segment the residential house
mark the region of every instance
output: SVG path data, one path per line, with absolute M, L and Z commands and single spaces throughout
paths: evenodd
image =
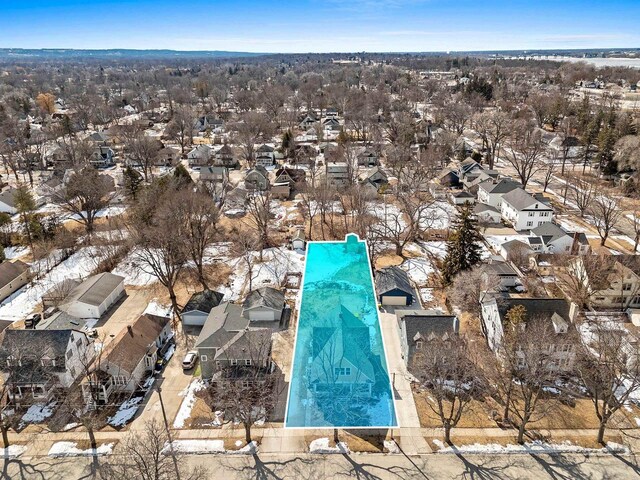
M 196 131 L 201 133 L 207 131 L 207 130 L 212 131 L 220 130 L 223 125 L 223 121 L 220 119 L 212 115 L 207 115 L 198 118 L 195 123 L 194 127 Z
M 457 206 L 461 206 L 467 204 L 475 204 L 475 197 L 467 191 L 463 190 L 462 191 L 452 192 L 451 196 L 451 200 L 453 204 Z
M 58 175 L 53 175 L 38 186 L 36 189 L 37 194 L 42 198 L 50 200 L 55 200 L 57 196 L 61 194 L 65 186 L 62 178 Z
M 0 193 L 0 212 L 5 213 L 12 215 L 17 213 L 15 198 L 16 188 L 10 187 Z
M 275 149 L 267 144 L 262 144 L 256 151 L 256 164 L 265 167 L 265 168 L 273 166 L 275 163 Z
M 275 180 L 274 184 L 281 184 L 285 183 L 288 184 L 291 190 L 295 190 L 306 183 L 306 170 L 299 168 L 283 167 L 276 170 L 275 175 Z
M 299 126 L 302 130 L 306 131 L 313 127 L 317 122 L 318 121 L 314 113 L 310 112 L 300 121 Z
M 229 171 L 227 167 L 207 166 L 200 169 L 200 181 L 204 183 L 212 183 L 216 185 L 223 186 L 228 185 L 229 181 Z
M 553 209 L 545 198 L 539 194 L 530 194 L 521 188 L 516 188 L 503 196 L 502 201 L 501 213 L 504 220 L 512 224 L 514 229 L 518 231 L 530 230 L 545 223 L 553 221 Z
M 585 256 L 579 256 L 570 263 L 568 269 L 574 273 L 575 278 L 580 279 L 590 293 L 590 299 L 592 307 L 622 310 L 640 307 L 640 256 L 634 255 L 617 255 L 603 257 L 604 265 L 596 272 L 591 272 L 591 268 L 585 268 Z M 604 275 L 601 269 L 606 269 Z
M 67 297 L 59 304 L 58 308 L 62 311 L 79 318 L 99 318 L 113 305 L 121 298 L 125 295 L 124 284 L 124 277 L 106 272 L 90 277 L 76 287 L 72 289 Z
M 366 171 L 359 175 L 359 179 L 361 184 L 370 184 L 374 187 L 376 192 L 382 187 L 389 184 L 387 173 L 378 166 L 374 166 Z
M 406 365 L 410 368 L 413 363 L 415 356 L 429 349 L 429 343 L 435 340 L 446 340 L 459 334 L 459 319 L 454 315 L 450 315 L 434 310 L 396 310 L 395 312 L 400 341 L 401 351 L 401 355 Z
M 216 371 L 225 366 L 232 366 L 243 365 L 250 366 L 255 362 L 259 362 L 263 366 L 267 366 L 270 362 L 270 356 L 264 352 L 268 349 L 258 347 L 269 341 L 272 331 L 277 330 L 280 325 L 278 321 L 251 321 L 248 316 L 243 315 L 243 306 L 227 302 L 222 302 L 211 310 L 195 344 L 195 348 L 199 354 L 202 376 L 205 380 L 212 378 Z M 254 349 L 262 351 L 264 356 L 260 355 L 257 361 Z
M 157 358 L 162 347 L 172 336 L 169 318 L 152 315 L 144 314 L 131 324 L 126 326 L 114 339 L 110 341 L 93 365 L 90 374 L 80 383 L 86 404 L 91 407 L 117 402 L 115 397 L 130 394 L 142 387 L 146 377 L 154 371 Z
M 268 190 L 270 185 L 268 172 L 262 165 L 257 165 L 248 171 L 245 176 L 244 183 L 246 190 L 263 191 Z
M 243 315 L 252 322 L 281 322 L 285 308 L 285 301 L 284 292 L 271 287 L 262 287 L 250 292 L 243 304 Z
M 194 168 L 203 167 L 209 165 L 211 160 L 212 154 L 212 150 L 210 146 L 205 144 L 202 144 L 192 149 L 187 155 L 188 163 L 190 167 Z
M 520 263 L 523 259 L 527 258 L 534 253 L 529 244 L 523 242 L 519 240 L 514 239 L 501 244 L 500 247 L 500 255 L 507 261 L 518 263 Z
M 415 292 L 407 273 L 399 267 L 393 266 L 376 272 L 375 279 L 376 294 L 380 305 L 401 306 L 405 306 L 412 305 L 415 300 Z
M 311 346 L 311 355 L 307 370 L 308 388 L 316 392 L 339 396 L 347 395 L 352 401 L 359 396 L 370 396 L 375 382 L 375 365 L 380 360 L 373 354 L 370 341 L 369 327 L 365 324 L 343 305 L 340 305 L 333 315 L 327 314 L 321 325 L 313 327 Z
M 501 179 L 488 179 L 478 184 L 477 198 L 479 203 L 488 205 L 500 211 L 502 206 L 502 197 L 513 190 L 521 188 L 521 184 L 512 180 L 507 178 Z
M 220 304 L 225 294 L 215 291 L 209 290 L 205 290 L 193 294 L 187 303 L 182 309 L 180 313 L 180 318 L 182 319 L 183 325 L 192 326 L 203 326 L 211 310 Z
M 551 357 L 551 369 L 566 372 L 572 370 L 575 362 L 576 354 L 576 346 L 574 342 L 575 327 L 573 323 L 578 308 L 573 304 L 569 304 L 565 299 L 551 298 L 507 298 L 490 295 L 481 301 L 481 319 L 482 329 L 491 350 L 500 356 L 504 338 L 504 328 L 513 328 L 507 325 L 506 316 L 510 309 L 516 306 L 524 307 L 526 314 L 524 326 L 526 332 L 526 324 L 533 319 L 546 323 L 553 334 L 553 339 L 548 346 L 548 350 Z
M 485 224 L 497 224 L 501 223 L 502 215 L 501 217 L 501 212 L 494 207 L 483 203 L 477 203 L 474 207 L 473 212 L 478 222 Z
M 239 162 L 235 157 L 232 149 L 228 144 L 224 144 L 219 150 L 215 152 L 213 163 L 214 166 L 221 166 L 233 169 L 239 167 Z
M 340 131 L 341 127 L 339 120 L 336 118 L 327 118 L 322 121 L 322 124 L 325 131 L 332 132 Z
M 174 165 L 179 161 L 180 157 L 180 153 L 178 149 L 171 147 L 164 146 L 157 152 L 155 165 L 161 167 L 170 167 Z
M 33 403 L 45 403 L 55 398 L 57 394 L 73 385 L 83 373 L 83 367 L 93 360 L 95 353 L 94 345 L 84 332 L 73 330 L 50 330 L 18 329 L 8 328 L 3 333 L 0 345 L 0 367 L 4 383 L 10 386 L 5 400 L 16 405 L 29 405 Z
M 546 222 L 541 225 L 531 230 L 528 242 L 532 250 L 537 253 L 558 253 L 576 255 L 582 255 L 590 253 L 590 245 L 586 236 L 584 233 L 568 233 L 555 223 L 550 222 Z
M 379 165 L 379 157 L 377 153 L 370 149 L 366 149 L 357 155 L 358 166 L 363 167 L 370 168 Z
M 88 162 L 96 168 L 108 168 L 115 165 L 115 153 L 110 147 L 106 146 L 98 146 L 93 152 Z
M 28 283 L 30 279 L 30 267 L 25 263 L 19 260 L 12 261 L 5 261 L 0 264 L 0 302 L 4 300 Z
M 327 184 L 334 187 L 339 188 L 346 187 L 350 182 L 350 175 L 349 168 L 346 162 L 327 162 L 325 166 L 325 172 Z
M 109 142 L 110 138 L 105 132 L 95 132 L 91 134 L 90 134 L 87 139 L 91 142 L 97 147 L 104 146 L 109 146 Z

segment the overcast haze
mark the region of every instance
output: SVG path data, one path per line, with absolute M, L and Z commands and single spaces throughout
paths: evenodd
M 153 1 L 95 0 L 89 3 L 78 0 L 0 1 L 0 48 L 82 48 L 93 49 L 116 48 L 193 50 L 225 50 L 259 52 L 441 51 L 462 50 L 640 47 L 640 1 L 535 1 L 355 0 L 344 2 L 335 0 L 286 2 L 282 1 L 191 1 L 157 0 Z

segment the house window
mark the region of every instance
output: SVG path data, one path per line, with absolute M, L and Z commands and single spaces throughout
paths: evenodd
M 41 398 L 45 397 L 45 390 L 43 386 L 35 386 L 33 389 L 33 397 L 36 398 Z
M 535 212 L 528 212 L 528 217 L 533 217 L 535 214 Z
M 69 359 L 73 356 L 73 351 L 71 350 L 69 350 L 66 355 L 66 358 Z
M 248 366 L 250 366 L 252 362 L 251 363 L 251 359 L 246 359 L 245 361 L 245 365 Z
M 207 362 L 208 360 L 208 356 L 206 355 L 201 355 L 201 361 L 203 362 Z M 217 363 L 215 364 L 219 366 L 219 362 L 215 362 Z
M 423 346 L 423 342 L 421 341 L 417 341 L 415 345 L 416 349 L 417 350 L 421 350 Z
M 79 338 L 78 339 L 76 343 L 76 345 L 78 348 L 81 347 L 82 343 L 82 339 L 81 337 Z
M 551 212 L 546 211 L 548 212 L 541 212 L 540 215 L 542 217 L 548 217 L 550 213 Z
M 335 375 L 340 376 L 347 376 L 351 375 L 351 371 L 350 367 L 342 368 L 344 367 L 337 367 L 333 370 L 335 371 Z
M 238 360 L 236 359 L 231 359 L 230 362 L 231 366 L 236 366 L 238 364 Z
M 71 376 L 75 378 L 76 374 L 75 368 L 72 365 L 69 369 L 69 371 L 71 375 Z
M 630 283 L 626 283 L 624 284 L 623 285 L 623 291 L 630 291 L 632 289 L 632 285 Z
M 528 221 L 526 224 L 527 227 L 531 227 L 533 226 L 533 222 L 532 221 Z

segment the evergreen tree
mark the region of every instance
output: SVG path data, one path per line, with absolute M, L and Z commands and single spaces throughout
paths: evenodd
M 124 179 L 124 185 L 128 195 L 134 200 L 141 187 L 143 179 L 141 174 L 130 166 L 127 166 L 123 173 Z
M 174 171 L 174 179 L 179 186 L 185 186 L 193 182 L 192 178 L 187 170 L 182 164 L 178 164 Z
M 37 235 L 38 225 L 35 216 L 36 204 L 32 194 L 25 185 L 19 185 L 16 190 L 14 196 L 15 206 L 21 222 L 24 235 L 28 244 L 33 252 L 33 243 Z
M 481 237 L 477 228 L 477 223 L 473 217 L 471 208 L 469 203 L 462 208 L 459 216 L 454 225 L 454 230 L 447 243 L 447 253 L 442 266 L 441 272 L 445 285 L 449 285 L 457 273 L 465 270 L 469 270 L 480 262 L 481 258 L 480 249 L 480 245 Z

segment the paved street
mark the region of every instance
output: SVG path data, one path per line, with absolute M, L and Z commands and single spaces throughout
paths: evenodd
M 354 478 L 371 480 L 398 479 L 501 479 L 571 480 L 576 479 L 632 479 L 640 477 L 636 459 L 631 456 L 565 454 L 553 455 L 526 454 L 510 455 L 458 455 L 452 454 L 416 456 L 392 455 L 317 455 L 303 454 L 286 456 L 281 454 L 261 454 L 253 456 L 185 456 L 180 458 L 180 464 L 192 467 L 198 465 L 204 466 L 208 470 L 207 479 L 289 479 L 312 480 L 343 478 Z M 106 461 L 104 457 L 95 460 L 84 458 L 63 458 L 55 460 L 38 457 L 8 461 L 3 464 L 1 479 L 45 479 L 62 480 L 98 478 L 99 467 Z M 117 461 L 118 456 L 110 456 L 109 461 Z

